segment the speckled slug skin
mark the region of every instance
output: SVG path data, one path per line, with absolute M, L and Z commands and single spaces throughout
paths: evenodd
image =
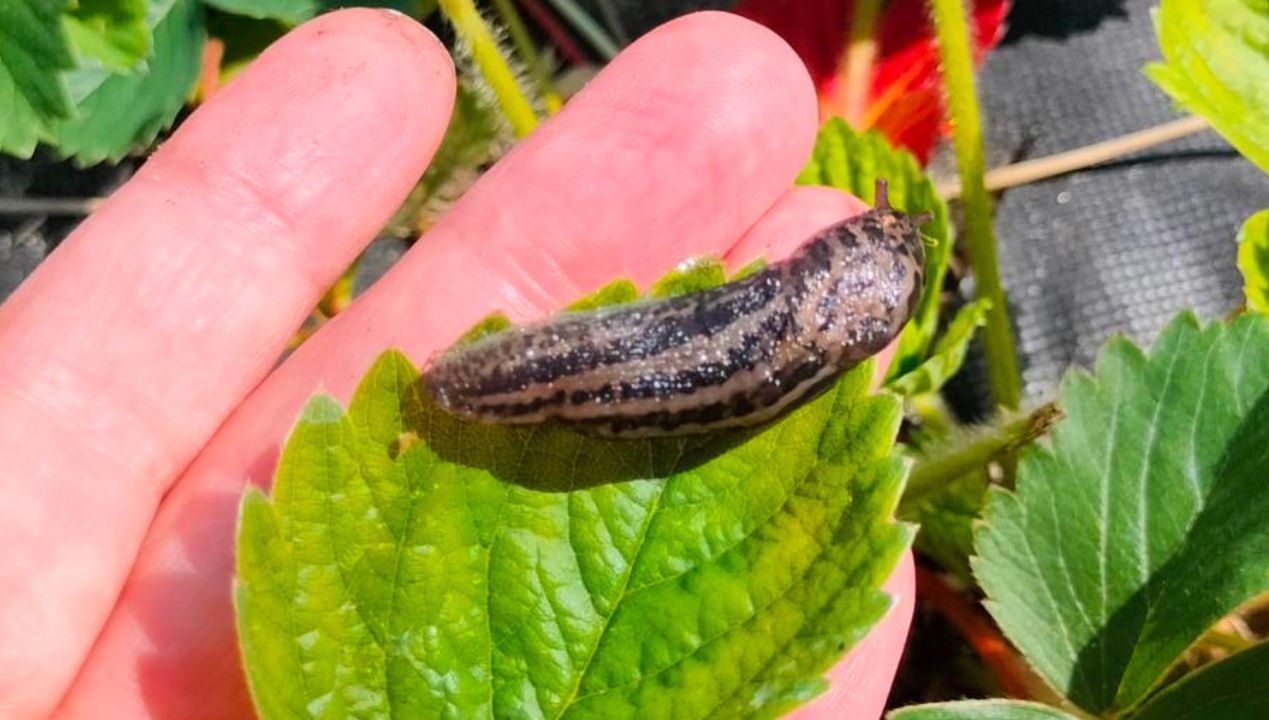
M 588 311 L 561 313 L 541 323 L 506 330 L 441 354 L 423 374 L 423 381 L 438 404 L 452 413 L 482 422 L 523 424 L 554 421 L 586 433 L 625 438 L 694 434 L 764 423 L 819 394 L 845 371 L 884 348 L 898 334 L 917 306 L 924 282 L 924 243 L 918 228 L 927 218 L 912 218 L 889 207 L 883 182 L 878 183 L 876 208 L 817 232 L 795 255 L 745 278 L 691 294 Z

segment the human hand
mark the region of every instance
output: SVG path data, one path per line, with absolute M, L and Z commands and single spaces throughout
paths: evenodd
M 416 22 L 379 10 L 330 13 L 290 34 L 184 124 L 133 179 L 77 230 L 0 309 L 0 571 L 0 717 L 75 717 L 239 718 L 251 715 L 235 639 L 231 592 L 236 514 L 245 482 L 268 485 L 281 443 L 306 397 L 320 390 L 344 399 L 381 350 L 396 346 L 420 362 L 491 311 L 501 309 L 517 320 L 538 317 L 620 275 L 646 284 L 682 258 L 715 253 L 736 267 L 761 254 L 784 255 L 819 227 L 861 210 L 859 201 L 827 189 L 788 189 L 811 147 L 816 121 L 814 92 L 797 57 L 770 32 L 732 15 L 700 14 L 666 25 L 621 54 L 589 88 L 491 170 L 385 278 L 273 370 L 287 341 L 317 299 L 380 228 L 426 166 L 445 129 L 455 91 L 448 52 Z M 878 717 L 910 622 L 914 588 L 908 557 L 887 586 L 898 605 L 832 674 L 833 689 L 797 717 Z

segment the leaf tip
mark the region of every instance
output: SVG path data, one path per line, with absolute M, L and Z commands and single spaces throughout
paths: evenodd
M 335 398 L 322 394 L 313 396 L 305 405 L 301 412 L 299 421 L 303 423 L 316 424 L 325 424 L 338 423 L 343 415 L 343 409 Z

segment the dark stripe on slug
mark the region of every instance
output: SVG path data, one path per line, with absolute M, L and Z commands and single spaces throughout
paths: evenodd
M 759 312 L 779 295 L 781 285 L 778 273 L 768 270 L 741 281 L 735 287 L 728 285 L 694 294 L 666 299 L 663 307 L 650 312 L 639 305 L 601 311 L 601 327 L 619 326 L 631 317 L 645 313 L 654 320 L 639 332 L 604 338 L 593 333 L 578 346 L 562 348 L 563 352 L 550 353 L 530 359 L 520 359 L 506 371 L 500 365 L 476 382 L 471 392 L 476 395 L 495 395 L 518 391 L 534 384 L 546 384 L 601 367 L 657 357 L 702 336 L 714 336 L 739 319 Z M 497 347 L 495 334 L 487 348 L 473 347 L 466 358 L 457 357 L 452 360 L 468 361 L 492 359 L 479 357 L 484 350 L 503 355 L 506 349 Z M 443 357 L 439 364 L 443 371 L 447 359 Z M 549 349 L 538 343 L 537 349 L 545 351 Z M 564 324 L 585 321 L 569 319 Z M 564 331 L 563 335 L 580 335 Z
M 514 418 L 537 414 L 550 407 L 557 407 L 564 404 L 567 398 L 567 392 L 560 390 L 550 395 L 523 401 L 507 403 L 495 403 L 478 405 L 473 409 L 479 412 L 503 418 Z
M 518 417 L 539 413 L 546 409 L 566 404 L 577 406 L 608 403 L 614 400 L 628 401 L 658 399 L 693 394 L 702 389 L 724 384 L 738 372 L 751 371 L 760 363 L 770 361 L 778 350 L 780 344 L 771 340 L 775 333 L 786 333 L 792 321 L 790 314 L 786 311 L 773 314 L 764 321 L 760 331 L 745 335 L 739 345 L 728 349 L 728 362 L 707 362 L 673 373 L 649 372 L 638 376 L 627 382 L 607 383 L 598 387 L 576 389 L 569 392 L 561 390 L 548 397 L 538 398 L 530 402 L 494 402 L 478 404 L 475 409 L 479 412 L 504 417 Z
M 669 433 L 686 426 L 707 426 L 757 413 L 779 402 L 791 389 L 812 378 L 823 369 L 822 359 L 813 359 L 793 366 L 762 382 L 758 388 L 748 391 L 739 391 L 726 400 L 677 411 L 658 410 L 636 415 L 619 416 L 607 419 L 599 419 L 592 423 L 593 427 L 608 434 L 622 435 L 653 427 Z M 794 399 L 791 406 L 802 403 L 814 396 L 811 392 L 816 386 L 809 386 L 799 397 Z M 824 384 L 815 394 L 828 386 Z
M 724 383 L 738 371 L 751 371 L 760 362 L 770 360 L 778 345 L 770 339 L 776 333 L 782 333 L 791 318 L 788 312 L 773 313 L 762 324 L 762 331 L 743 335 L 738 345 L 727 349 L 727 363 L 707 362 L 673 374 L 659 373 L 645 373 L 628 382 L 623 382 L 613 391 L 620 400 L 636 400 L 692 394 L 703 388 L 716 386 Z M 598 389 L 583 389 L 572 390 L 567 401 L 574 407 L 604 400 Z
M 787 342 L 793 327 L 792 315 L 787 310 L 770 314 L 761 324 L 758 331 L 742 335 L 736 345 L 727 349 L 726 362 L 707 361 L 676 372 L 652 372 L 621 384 L 619 398 L 626 399 L 667 398 L 680 395 L 691 395 L 699 390 L 724 384 L 737 373 L 751 371 L 760 363 L 771 361 L 783 342 Z

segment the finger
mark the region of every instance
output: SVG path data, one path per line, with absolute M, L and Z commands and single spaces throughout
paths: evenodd
M 790 189 L 726 254 L 726 262 L 735 269 L 760 258 L 773 259 L 782 258 L 793 252 L 821 229 L 867 210 L 869 206 L 858 198 L 833 188 L 818 186 L 799 186 Z
M 888 612 L 848 654 L 830 670 L 826 677 L 831 685 L 825 693 L 788 716 L 788 720 L 837 720 L 845 718 L 867 720 L 881 717 L 903 653 L 914 612 L 916 591 L 914 563 L 911 552 L 906 552 L 882 589 L 894 600 Z
M 0 311 L 0 455 L 6 464 L 0 482 L 0 586 L 0 716 L 41 718 L 59 698 L 109 613 L 162 493 L 228 414 L 267 372 L 308 310 L 409 191 L 443 134 L 453 94 L 452 66 L 442 45 L 412 22 L 378 11 L 328 17 L 290 35 L 192 117 L 130 181 L 63 244 Z
M 815 130 L 815 95 L 801 63 L 782 41 L 760 27 L 732 16 L 714 13 L 685 17 L 644 37 L 608 66 L 591 85 L 487 174 L 389 275 L 297 351 L 227 422 L 163 504 L 129 584 L 65 706 L 66 716 L 88 716 L 107 696 L 123 714 L 143 712 L 164 717 L 240 717 L 248 711 L 235 645 L 230 591 L 235 513 L 246 479 L 267 482 L 278 447 L 304 399 L 320 388 L 346 398 L 359 376 L 387 346 L 401 347 L 419 363 L 490 311 L 503 308 L 519 319 L 542 314 L 614 277 L 625 275 L 645 283 L 687 256 L 723 252 L 783 193 L 808 155 Z

